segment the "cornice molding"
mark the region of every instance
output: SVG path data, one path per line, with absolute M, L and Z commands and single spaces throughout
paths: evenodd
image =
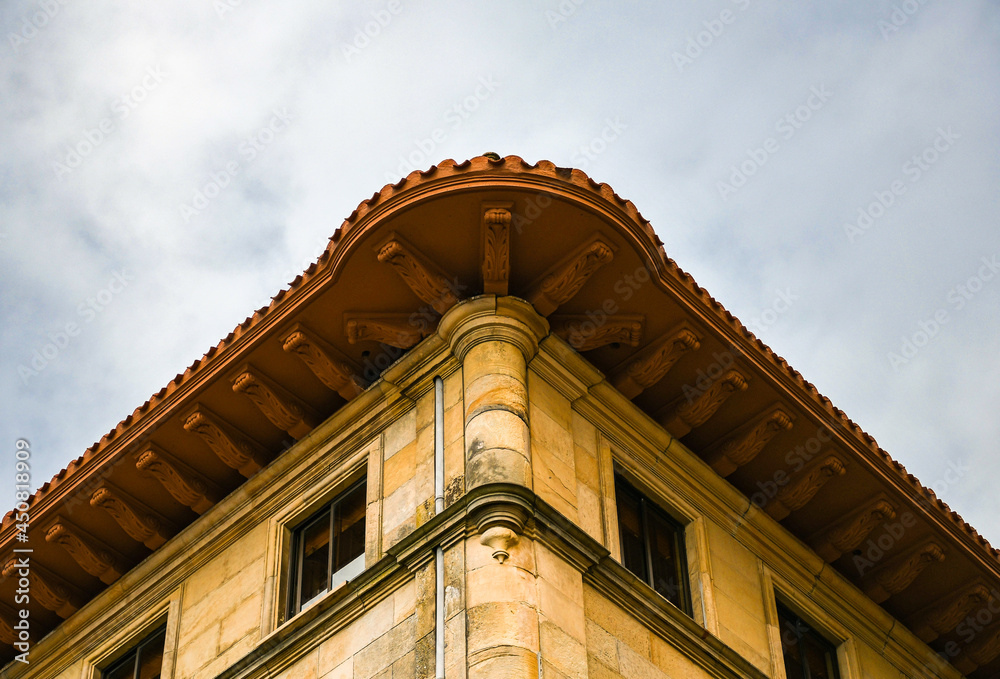
M 375 386 L 347 405 L 208 513 L 122 578 L 113 589 L 98 595 L 79 613 L 38 644 L 43 664 L 52 668 L 81 652 L 80 639 L 93 635 L 114 601 L 128 600 L 127 606 L 143 607 L 161 599 L 189 575 L 306 488 L 301 471 L 319 464 L 334 466 L 367 444 L 371 431 L 381 429 L 413 407 L 413 401 L 403 393 L 432 380 L 434 370 L 456 370 L 458 365 L 441 339 L 433 336 L 391 368 Z M 594 414 L 595 425 L 616 441 L 628 441 L 637 454 L 648 456 L 657 475 L 667 475 L 676 488 L 683 488 L 699 513 L 719 524 L 766 563 L 802 582 L 802 589 L 859 632 L 859 639 L 884 650 L 900 668 L 913 667 L 935 655 L 911 635 L 896 636 L 891 618 L 833 571 L 824 568 L 822 561 L 778 524 L 754 509 L 746 499 L 630 402 L 603 382 L 592 385 L 572 405 L 577 411 Z M 434 542 L 446 534 L 457 540 L 476 528 L 465 513 L 465 503 L 491 489 L 483 486 L 453 503 L 440 517 L 434 517 L 389 551 L 398 555 L 373 567 L 380 572 L 394 561 L 393 571 L 405 579 L 408 561 L 427 554 Z M 559 552 L 577 554 L 577 568 L 593 569 L 605 547 L 536 498 L 524 535 L 560 543 Z M 560 339 L 549 336 L 538 356 L 546 358 L 545 370 L 558 370 L 574 377 L 563 380 L 577 384 L 595 379 L 593 369 Z M 258 646 L 273 657 L 295 631 L 284 626 Z M 362 604 L 353 591 L 346 590 L 333 598 L 349 607 Z M 332 450 L 341 451 L 335 458 L 328 457 Z M 234 676 L 264 676 L 241 672 Z M 309 639 L 311 631 L 297 638 Z

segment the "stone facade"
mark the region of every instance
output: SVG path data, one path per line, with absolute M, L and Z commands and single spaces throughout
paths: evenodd
M 841 679 L 961 676 L 911 633 L 612 386 L 522 299 L 485 295 L 460 302 L 447 311 L 434 334 L 422 341 L 365 390 L 110 586 L 33 647 L 31 665 L 8 664 L 4 677 L 92 679 L 109 660 L 159 625 L 167 625 L 163 678 L 376 679 L 427 678 L 741 678 L 784 677 L 775 596 L 793 604 L 836 644 Z M 363 475 L 367 481 L 365 571 L 295 616 L 287 613 L 291 528 Z M 683 525 L 693 615 L 683 613 L 622 566 L 614 483 L 616 469 Z M 436 668 L 436 547 L 443 549 L 445 667 Z M 444 510 L 435 511 L 435 424 L 444 427 Z M 443 423 L 436 423 L 434 377 L 443 378 Z

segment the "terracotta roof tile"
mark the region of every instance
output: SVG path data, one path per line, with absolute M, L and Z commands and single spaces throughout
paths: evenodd
M 508 156 L 497 160 L 480 156 L 458 163 L 450 158 L 423 171 L 414 171 L 394 184 L 388 184 L 358 205 L 333 234 L 327 247 L 315 262 L 273 297 L 271 304 L 256 311 L 213 347 L 114 428 L 29 497 L 28 504 L 32 506 L 59 487 L 129 427 L 139 425 L 159 403 L 204 368 L 216 356 L 288 298 L 292 297 L 321 270 L 321 265 L 328 261 L 344 235 L 373 209 L 398 194 L 436 177 L 504 169 L 512 171 L 552 175 L 579 187 L 592 190 L 621 209 L 643 228 L 647 237 L 656 244 L 664 269 L 785 373 L 823 409 L 867 446 L 871 452 L 888 463 L 887 468 L 940 511 L 942 518 L 960 528 L 995 559 L 1000 555 L 983 536 L 919 481 L 878 445 L 876 441 L 792 367 L 751 332 L 668 256 L 661 241 L 648 221 L 644 219 L 631 201 L 623 199 L 606 183 L 597 182 L 578 169 L 561 168 L 548 161 L 529 164 L 518 156 Z M 13 512 L 8 512 L 3 518 L 3 528 L 13 521 Z

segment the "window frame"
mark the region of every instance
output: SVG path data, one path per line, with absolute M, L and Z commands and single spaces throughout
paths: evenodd
M 784 623 L 790 622 L 795 630 L 805 628 L 805 634 L 800 635 L 796 632 L 798 639 L 808 638 L 814 641 L 824 652 L 824 657 L 832 674 L 828 679 L 845 679 L 840 669 L 839 654 L 839 643 L 830 640 L 823 632 L 779 598 L 775 598 L 775 609 L 781 655 L 781 667 L 787 678 L 788 674 L 785 659 L 785 631 Z M 802 665 L 801 669 L 806 679 L 811 679 L 811 674 L 808 667 L 806 655 L 801 653 Z
M 638 500 L 639 505 L 641 538 L 644 556 L 645 578 L 625 564 L 624 549 L 619 547 L 620 556 L 619 561 L 626 569 L 654 591 L 694 620 L 694 615 L 686 539 L 687 525 L 678 520 L 659 503 L 642 490 L 625 474 L 616 465 L 613 475 L 615 510 L 617 518 L 617 536 L 620 546 L 623 541 L 623 528 L 620 516 L 621 490 Z M 673 534 L 672 542 L 674 557 L 672 566 L 673 574 L 679 584 L 677 602 L 659 592 L 653 583 L 654 572 L 653 565 L 653 545 L 650 539 L 649 518 L 650 512 L 657 519 L 670 526 Z
M 141 654 L 145 647 L 162 634 L 163 643 L 160 651 L 161 663 L 157 679 L 166 676 L 164 671 L 165 659 L 167 652 L 167 625 L 165 621 L 148 633 L 137 642 L 133 644 L 121 655 L 105 667 L 98 669 L 97 676 L 101 679 L 105 679 L 109 674 L 126 666 L 131 659 L 133 666 L 132 679 L 137 679 Z
M 162 627 L 166 628 L 165 646 L 161 674 L 162 679 L 169 679 L 174 676 L 177 656 L 178 631 L 180 620 L 181 600 L 183 586 L 175 588 L 159 601 L 145 607 L 143 611 L 118 624 L 105 625 L 104 634 L 87 639 L 81 675 L 83 679 L 101 679 L 103 671 L 111 667 L 135 647 Z
M 333 569 L 333 555 L 336 548 L 335 521 L 336 508 L 352 494 L 361 490 L 364 497 L 364 503 L 367 510 L 367 473 L 351 481 L 331 499 L 296 523 L 287 526 L 290 536 L 288 566 L 286 570 L 287 592 L 285 610 L 285 620 L 289 620 L 310 607 L 341 583 L 355 578 L 366 569 L 366 549 L 363 543 L 361 553 L 348 564 L 335 571 Z M 302 602 L 303 563 L 305 529 L 325 515 L 329 516 L 329 534 L 327 564 L 327 580 L 325 589 L 306 601 Z M 356 563 L 360 558 L 362 567 L 350 578 L 334 583 L 334 576 L 351 568 L 357 568 Z M 366 511 L 362 519 L 366 533 L 368 519 Z

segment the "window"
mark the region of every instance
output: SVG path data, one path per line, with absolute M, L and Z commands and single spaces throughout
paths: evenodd
M 145 639 L 107 669 L 101 672 L 101 679 L 160 679 L 166 632 L 165 628 L 161 628 Z
M 690 596 L 688 586 L 683 538 L 684 528 L 665 512 L 616 474 L 615 483 L 622 563 L 626 568 L 683 611 L 691 615 Z
M 355 577 L 364 570 L 366 498 L 366 483 L 361 480 L 339 496 L 322 510 L 305 521 L 293 534 L 293 557 L 291 561 L 290 595 L 289 602 L 290 614 L 294 615 L 337 585 Z
M 839 679 L 835 646 L 815 631 L 797 615 L 778 602 L 777 609 L 784 667 L 787 679 Z

